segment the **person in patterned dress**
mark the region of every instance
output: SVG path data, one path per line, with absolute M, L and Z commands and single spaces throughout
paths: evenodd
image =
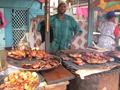
M 110 50 L 115 50 L 116 45 L 116 41 L 119 37 L 120 35 L 118 26 L 115 21 L 115 19 L 116 15 L 115 15 L 114 11 L 111 11 L 107 13 L 106 16 L 106 21 L 102 24 L 100 28 L 100 32 L 101 34 L 99 38 L 98 42 L 97 46 L 98 44 L 98 47 L 106 49 L 112 51 Z

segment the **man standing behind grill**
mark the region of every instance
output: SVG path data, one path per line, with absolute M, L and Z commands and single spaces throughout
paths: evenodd
M 79 26 L 75 20 L 74 19 L 74 18 L 66 14 L 65 14 L 67 7 L 66 3 L 62 2 L 60 3 L 59 4 L 57 10 L 57 14 L 53 15 L 52 17 L 51 15 L 50 22 L 50 26 L 53 32 L 53 41 L 51 43 L 50 47 L 50 51 L 55 51 L 68 49 L 70 47 L 71 39 L 75 37 L 74 36 L 82 33 L 82 32 Z
M 82 32 L 78 24 L 74 19 L 74 18 L 66 14 L 65 13 L 67 9 L 67 6 L 65 2 L 60 2 L 62 3 L 59 3 L 57 10 L 57 14 L 51 16 L 50 19 L 50 52 L 55 52 L 59 50 L 64 50 L 69 49 L 71 45 L 70 45 L 72 40 L 76 35 L 80 35 Z M 41 23 L 40 21 L 39 27 L 38 27 L 41 33 L 42 37 L 42 42 L 46 41 L 45 40 L 45 23 L 43 20 Z

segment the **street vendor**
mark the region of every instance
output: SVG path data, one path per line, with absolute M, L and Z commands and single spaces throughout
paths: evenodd
M 98 45 L 99 47 L 112 51 L 110 50 L 115 50 L 116 44 L 117 39 L 120 37 L 120 34 L 118 26 L 116 23 L 115 19 L 116 15 L 115 15 L 114 11 L 111 11 L 107 13 L 106 16 L 106 21 L 101 25 L 100 30 L 101 36 L 99 38 Z
M 64 50 L 70 48 L 71 39 L 74 38 L 75 35 L 79 34 L 83 33 L 82 32 L 79 26 L 75 20 L 74 19 L 74 18 L 66 14 L 65 14 L 67 7 L 66 3 L 64 2 L 60 2 L 62 3 L 59 3 L 57 10 L 57 14 L 54 15 L 50 17 L 50 27 L 53 34 L 51 35 L 53 35 L 53 39 L 50 45 L 50 51 L 53 52 L 60 50 Z M 41 28 L 40 30 L 42 30 Z

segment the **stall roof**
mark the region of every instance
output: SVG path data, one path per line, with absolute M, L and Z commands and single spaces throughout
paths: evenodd
M 120 8 L 120 0 L 95 0 L 93 4 L 94 6 L 95 7 L 100 8 L 105 11 L 108 12 L 108 11 L 119 10 Z
M 73 5 L 78 4 L 76 5 L 83 3 L 87 3 L 89 1 L 87 0 L 68 0 L 66 1 L 72 2 Z

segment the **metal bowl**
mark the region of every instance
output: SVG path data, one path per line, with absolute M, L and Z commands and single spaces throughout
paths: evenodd
M 40 82 L 41 82 L 44 80 L 43 77 L 41 75 L 35 72 L 37 74 L 38 81 L 37 82 L 38 82 L 38 84 L 36 84 L 35 89 L 36 90 L 39 87 Z M 23 70 L 18 70 L 13 72 L 7 75 L 4 76 L 2 76 L 1 80 L 0 80 L 0 85 L 4 83 L 4 79 L 9 76 L 9 75 L 13 73 L 16 73 L 17 71 L 27 72 Z M 33 73 L 33 72 L 30 72 Z M 28 71 L 27 71 L 28 72 Z M 11 78 L 12 79 L 12 78 Z

